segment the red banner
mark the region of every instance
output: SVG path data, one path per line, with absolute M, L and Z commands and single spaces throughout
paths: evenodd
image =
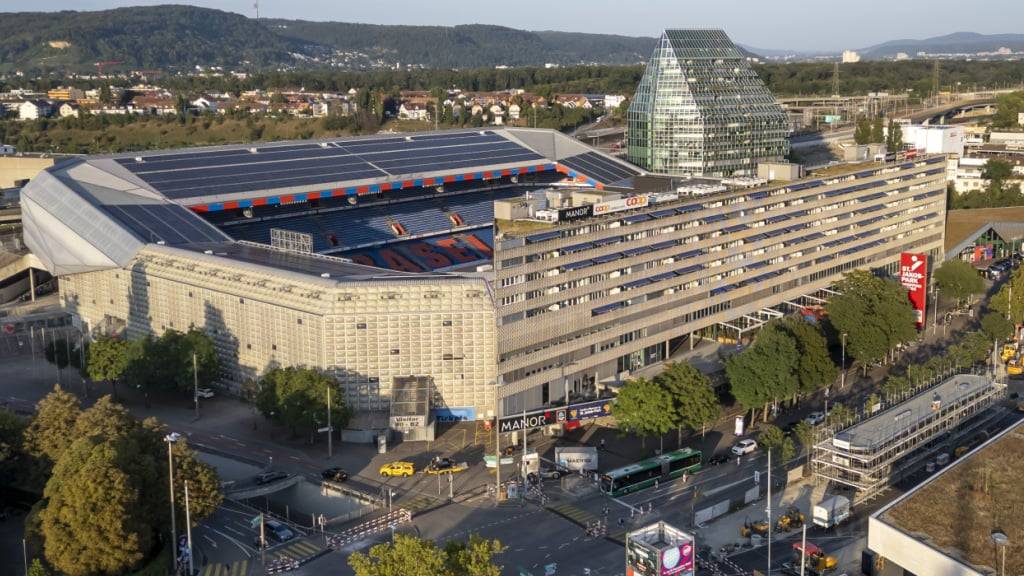
M 919 329 L 925 326 L 927 295 L 927 254 L 902 253 L 900 260 L 900 271 L 899 276 L 902 286 L 908 290 L 908 296 L 916 315 L 916 324 Z

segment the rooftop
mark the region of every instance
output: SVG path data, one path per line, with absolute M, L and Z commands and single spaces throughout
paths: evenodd
M 1007 207 L 1003 208 L 988 208 L 949 210 L 947 214 L 944 248 L 947 253 L 956 246 L 967 240 L 987 226 L 1006 223 L 1024 225 L 1024 207 Z M 1015 237 L 1024 237 L 1024 231 L 1017 231 Z M 1006 241 L 1015 236 L 1007 237 L 1000 234 Z
M 1024 526 L 1021 522 L 1021 512 L 1024 508 L 1024 492 L 1020 480 L 1024 475 L 1024 424 L 1019 423 L 928 481 L 880 514 L 880 519 L 948 555 L 979 567 L 996 567 L 991 533 L 997 529 L 1009 536 L 1009 546 L 1006 552 L 1006 574 L 1024 574 Z
M 992 381 L 985 376 L 971 375 L 958 375 L 920 393 L 912 398 L 836 434 L 834 442 L 848 443 L 853 449 L 870 449 L 898 433 L 914 426 L 922 420 L 929 418 L 934 414 L 933 403 L 937 401 L 944 405 L 963 397 L 972 395 L 993 385 Z

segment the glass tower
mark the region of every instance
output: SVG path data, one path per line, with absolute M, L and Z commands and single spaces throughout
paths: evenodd
M 651 172 L 676 175 L 717 177 L 755 175 L 758 162 L 782 160 L 788 151 L 789 122 L 787 115 L 749 65 L 745 57 L 722 30 L 679 29 L 664 31 L 651 57 L 628 111 L 627 143 L 629 161 Z

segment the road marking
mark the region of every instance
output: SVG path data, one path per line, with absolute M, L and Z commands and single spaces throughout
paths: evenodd
M 207 535 L 203 534 L 202 536 L 215 548 L 219 547 L 218 546 L 215 540 L 211 538 Z
M 224 533 L 214 528 L 209 526 L 205 526 L 205 528 L 223 537 L 237 546 L 245 553 L 247 558 L 251 558 L 252 556 L 247 547 L 237 540 L 231 536 Z
M 225 524 L 224 528 L 242 537 L 246 537 L 246 534 L 236 529 L 226 525 Z

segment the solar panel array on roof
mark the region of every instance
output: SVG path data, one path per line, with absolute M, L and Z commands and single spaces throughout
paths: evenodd
M 219 242 L 227 239 L 217 229 L 180 205 L 168 203 L 158 204 L 103 204 L 99 206 L 137 234 L 143 241 L 153 243 L 163 243 L 167 245 L 179 245 L 197 242 Z
M 167 197 L 174 199 L 301 186 L 323 185 L 332 183 L 461 169 L 490 165 L 543 160 L 542 156 L 493 132 L 468 132 L 448 134 L 258 147 L 252 152 L 247 149 L 231 149 L 142 157 L 141 163 L 132 157 L 115 160 Z
M 615 162 L 595 152 L 587 152 L 558 161 L 563 165 L 604 184 L 616 182 L 639 174 L 639 170 Z

